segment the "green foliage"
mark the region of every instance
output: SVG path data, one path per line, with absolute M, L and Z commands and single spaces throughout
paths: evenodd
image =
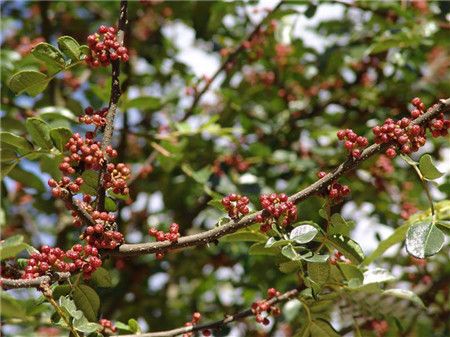
M 275 11 L 255 10 L 253 3 L 211 2 L 142 3 L 129 1 L 129 28 L 125 32 L 125 44 L 131 55 L 129 63 L 121 63 L 120 85 L 122 93 L 116 114 L 112 144 L 120 153 L 114 161 L 130 164 L 132 175 L 138 175 L 126 197 L 107 190 L 105 210 L 116 213 L 116 221 L 127 243 L 149 242 L 148 226 L 167 231 L 171 222 L 177 222 L 184 237 L 235 222 L 227 217 L 220 198 L 232 192 L 250 197 L 250 214 L 261 209 L 259 195 L 274 192 L 292 195 L 313 184 L 319 171 L 329 172 L 349 158 L 335 132 L 349 128 L 373 142 L 372 126 L 382 124 L 386 118 L 400 119 L 409 115 L 411 98 L 420 96 L 426 107 L 448 96 L 450 79 L 443 66 L 449 39 L 442 24 L 448 6 L 443 2 L 426 2 L 426 8 L 418 8 L 418 2 L 358 2 L 354 4 L 296 1 L 287 2 Z M 166 252 L 162 262 L 151 255 L 119 257 L 100 251 L 104 264 L 86 281 L 81 274 L 51 286 L 53 297 L 79 334 L 98 337 L 100 317 L 112 319 L 121 334 L 141 334 L 137 319 L 145 320 L 151 331 L 168 330 L 184 325 L 195 311 L 201 311 L 203 324 L 248 308 L 272 286 L 283 292 L 300 286 L 300 294 L 279 305 L 283 313 L 268 333 L 249 319 L 243 327 L 245 336 L 278 335 L 287 322 L 296 336 L 339 336 L 344 330 L 365 336 L 375 336 L 370 321 L 388 321 L 391 336 L 407 332 L 419 336 L 446 333 L 440 317 L 448 311 L 443 285 L 449 276 L 447 239 L 450 215 L 448 196 L 430 194 L 441 201 L 429 200 L 426 190 L 432 183 L 447 194 L 450 179 L 436 168 L 449 146 L 444 138 L 427 137 L 427 155 L 400 156 L 413 167 L 407 168 L 396 160 L 384 162 L 375 154 L 335 181 L 353 190 L 341 203 L 324 202 L 324 195 L 314 195 L 298 204 L 298 221 L 286 227 L 279 221 L 264 234 L 255 223 L 205 245 Z M 5 2 L 2 47 L 2 128 L 0 139 L 2 190 L 0 221 L 4 240 L 0 244 L 1 262 L 24 269 L 33 246 L 51 241 L 67 250 L 78 242 L 82 229 L 71 227 L 72 219 L 61 201 L 51 197 L 47 182 L 49 175 L 58 181 L 63 177 L 57 166 L 68 153 L 64 145 L 73 133 L 95 129 L 77 122 L 88 104 L 96 110 L 108 106 L 111 96 L 111 67 L 90 68 L 84 63 L 90 48 L 80 44 L 102 24 L 114 25 L 118 18 L 119 2 L 79 3 L 57 1 L 43 4 Z M 51 317 L 63 336 L 69 327 L 43 297 L 11 291 L 1 293 L 2 320 L 17 327 L 24 336 L 37 336 L 38 328 Z M 99 174 L 80 165 L 75 176 L 84 178 L 80 193 L 97 195 Z M 197 74 L 213 75 L 220 66 L 222 70 L 199 101 L 193 106 L 194 99 L 209 83 Z M 248 48 L 241 46 L 260 21 L 263 36 Z M 298 31 L 297 22 L 312 17 L 308 35 Z M 230 336 L 231 326 L 224 326 L 213 335 Z M 337 15 L 316 21 L 318 12 Z M 102 127 L 98 127 L 95 140 L 102 141 Z M 151 173 L 144 172 L 142 163 L 151 164 Z M 331 318 L 340 317 L 339 324 L 331 324 Z M 222 63 L 235 51 L 229 64 Z M 32 41 L 43 33 L 44 40 Z M 400 277 L 391 276 L 395 267 Z M 389 249 L 398 244 L 396 253 Z

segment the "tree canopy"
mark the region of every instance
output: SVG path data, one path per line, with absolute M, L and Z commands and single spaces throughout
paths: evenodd
M 1 334 L 19 336 L 91 336 L 118 335 L 151 337 L 183 335 L 228 336 L 449 336 L 448 302 L 450 203 L 448 113 L 450 109 L 449 2 L 431 1 L 292 1 L 141 1 L 6 1 L 2 2 L 1 52 L 1 272 Z

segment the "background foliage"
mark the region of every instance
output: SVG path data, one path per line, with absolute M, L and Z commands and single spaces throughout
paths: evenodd
M 419 95 L 427 106 L 449 95 L 449 2 L 361 2 L 355 3 L 289 1 L 272 14 L 264 8 L 275 4 L 263 2 L 177 2 L 145 1 L 129 3 L 129 23 L 125 41 L 130 53 L 130 62 L 122 66 L 122 92 L 113 143 L 119 154 L 119 161 L 131 164 L 133 173 L 142 172 L 131 188 L 131 200 L 118 200 L 118 221 L 128 243 L 151 241 L 147 233 L 149 225 L 167 230 L 171 222 L 178 222 L 182 236 L 212 228 L 225 212 L 207 203 L 231 192 L 249 196 L 253 209 L 260 209 L 258 195 L 275 191 L 291 195 L 314 182 L 318 171 L 329 171 L 348 157 L 346 151 L 336 137 L 336 130 L 350 128 L 372 140 L 371 128 L 389 117 L 398 119 L 408 114 L 411 99 Z M 159 262 L 153 255 L 108 259 L 103 266 L 109 271 L 110 282 L 94 284 L 101 300 L 100 312 L 104 317 L 124 322 L 135 318 L 144 330 L 158 331 L 184 325 L 194 311 L 199 311 L 210 321 L 247 307 L 272 287 L 284 292 L 299 284 L 295 274 L 280 272 L 278 256 L 248 254 L 251 243 L 228 237 L 217 244 L 172 252 Z M 52 128 L 67 127 L 74 132 L 84 130 L 76 118 L 88 104 L 100 109 L 109 102 L 110 68 L 89 69 L 84 63 L 61 70 L 44 91 L 15 96 L 7 84 L 12 75 L 23 69 L 52 73 L 56 72 L 29 52 L 32 45 L 45 41 L 57 46 L 59 36 L 71 36 L 81 44 L 102 24 L 111 25 L 118 19 L 118 2 L 9 2 L 2 2 L 1 69 L 2 129 L 30 140 L 29 117 L 40 117 Z M 375 336 L 370 320 L 387 320 L 390 328 L 385 336 L 397 336 L 399 330 L 409 336 L 447 336 L 450 332 L 448 324 L 448 246 L 427 261 L 411 258 L 404 250 L 405 231 L 393 250 L 373 261 L 372 267 L 384 267 L 397 277 L 383 288 L 413 289 L 425 304 L 426 310 L 396 297 L 360 293 L 323 296 L 319 302 L 309 299 L 306 304 L 293 300 L 282 306 L 282 317 L 266 329 L 250 320 L 225 327 L 216 336 L 291 336 L 305 328 L 306 315 L 302 306 L 308 304 L 318 317 L 329 321 L 342 335 L 355 329 L 349 316 L 366 319 L 360 327 L 362 335 Z M 71 226 L 72 219 L 61 202 L 52 198 L 46 182 L 50 176 L 59 178 L 60 151 L 51 147 L 30 153 L 25 142 L 18 153 L 2 147 L 2 238 L 22 234 L 26 243 L 37 247 L 43 243 L 69 248 L 78 241 L 79 232 Z M 410 213 L 428 210 L 427 198 L 414 170 L 398 158 L 390 162 L 376 156 L 339 181 L 352 189 L 351 197 L 331 210 L 342 215 L 350 224 L 339 229 L 357 241 L 367 257 L 381 241 L 404 224 Z M 2 328 L 7 335 L 51 335 L 50 306 L 34 304 L 40 293 L 33 290 L 2 291 Z M 224 53 L 240 45 L 265 15 L 263 39 L 239 53 L 192 110 L 193 98 L 225 59 Z M 448 139 L 431 140 L 414 159 L 427 152 L 447 171 L 449 156 Z M 299 219 L 326 226 L 319 213 L 324 200 L 314 196 L 299 205 Z M 446 200 L 450 182 L 447 174 L 431 187 L 434 200 Z M 157 154 L 149 174 L 141 171 L 145 160 L 155 149 Z M 436 206 L 442 219 L 449 218 L 449 202 L 443 201 Z M 20 162 L 16 156 L 28 153 Z

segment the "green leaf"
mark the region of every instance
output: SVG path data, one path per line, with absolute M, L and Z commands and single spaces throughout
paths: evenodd
M 1 179 L 4 179 L 18 163 L 20 161 L 13 161 L 15 162 L 7 163 L 3 163 L 0 165 L 1 167 L 0 175 Z
M 222 211 L 224 210 L 224 207 L 220 199 L 214 199 L 210 200 L 207 204 L 213 207 Z
M 408 230 L 406 237 L 406 249 L 409 254 L 415 257 L 420 259 L 434 255 L 442 249 L 445 239 L 443 232 L 435 226 L 434 226 L 432 222 L 422 222 L 411 226 Z
M 287 262 L 282 263 L 279 265 L 279 269 L 282 273 L 289 274 L 296 272 L 300 269 L 299 263 L 302 263 L 298 261 L 289 261 Z
M 330 264 L 328 263 L 316 263 L 308 262 L 307 265 L 307 270 L 309 278 L 311 279 L 318 284 L 321 285 L 325 284 L 329 280 L 330 272 Z
M 50 132 L 51 128 L 46 122 L 39 118 L 31 117 L 26 120 L 25 125 L 32 138 L 33 142 L 39 147 L 43 149 L 49 150 L 53 148 L 53 143 L 51 139 Z
M 78 122 L 78 119 L 76 115 L 70 110 L 64 107 L 58 106 L 49 106 L 37 110 L 38 115 L 42 118 L 51 119 L 51 120 L 56 119 L 61 119 L 63 118 L 69 120 L 69 121 Z
M 138 326 L 138 322 L 134 319 L 129 319 L 128 322 L 128 324 L 132 330 L 132 332 L 139 333 L 143 332 L 142 331 L 139 325 Z
M 91 51 L 89 47 L 86 45 L 80 45 L 80 52 L 85 55 L 90 55 Z
M 15 74 L 9 79 L 8 84 L 9 88 L 17 95 L 27 92 L 31 96 L 35 97 L 44 90 L 47 86 L 51 78 L 44 74 L 37 71 L 29 70 L 24 70 Z
M 63 296 L 61 296 L 59 300 L 59 304 L 62 310 L 66 311 L 70 316 L 76 318 L 74 319 L 79 319 L 83 316 L 83 312 L 79 310 L 77 310 L 77 307 L 74 299 L 73 301 L 67 297 Z
M 240 231 L 240 232 L 233 233 L 228 235 L 224 237 L 223 241 L 226 242 L 262 242 L 266 241 L 266 237 L 264 234 L 255 232 L 244 231 Z
M 31 53 L 38 59 L 46 63 L 50 67 L 58 69 L 61 69 L 65 67 L 65 58 L 57 48 L 50 44 L 46 43 L 39 43 L 32 49 Z
M 125 195 L 119 194 L 114 193 L 112 188 L 108 190 L 108 192 L 109 196 L 110 196 L 115 199 L 126 200 L 130 199 L 130 194 Z
M 275 248 L 265 248 L 265 247 L 264 243 L 255 243 L 250 247 L 249 252 L 250 255 L 276 255 L 279 253 L 279 249 Z
M 92 322 L 97 322 L 97 316 L 98 310 L 100 306 L 100 301 L 99 297 L 95 291 L 90 287 L 86 285 L 78 285 L 73 293 L 73 299 L 75 304 L 78 309 L 82 311 L 88 320 Z
M 133 332 L 133 329 L 129 326 L 128 325 L 123 323 L 124 322 L 116 321 L 115 324 L 114 324 L 117 329 Z
M 114 212 L 116 211 L 118 207 L 116 203 L 112 198 L 108 197 L 106 197 L 105 200 L 105 210 L 109 212 Z
M 23 137 L 21 137 L 9 132 L 0 132 L 0 141 L 3 143 L 9 144 L 19 149 L 33 151 L 33 145 Z
M 408 230 L 408 228 L 412 225 L 408 222 L 399 227 L 387 238 L 379 243 L 377 249 L 370 254 L 361 264 L 363 266 L 367 266 L 374 261 L 380 256 L 387 250 L 394 245 L 403 241 Z
M 420 158 L 419 163 L 419 168 L 423 176 L 428 179 L 433 180 L 439 178 L 445 174 L 441 172 L 434 166 L 431 156 L 429 154 L 425 154 Z
M 330 323 L 322 319 L 318 318 L 319 319 L 314 319 L 311 323 L 309 328 L 311 336 L 312 337 L 340 337 L 340 336 L 336 331 L 330 324 Z
M 359 268 L 355 266 L 350 264 L 344 263 L 338 263 L 337 265 L 339 269 L 345 278 L 345 279 L 349 281 L 352 279 L 356 279 L 358 280 L 360 285 L 363 284 L 364 277 L 362 271 L 358 269 Z
M 407 155 L 400 153 L 400 157 L 406 162 L 412 166 L 415 166 L 419 164 L 419 163 L 413 160 L 412 159 L 412 158 Z
M 296 227 L 292 230 L 290 234 L 290 238 L 291 240 L 295 240 L 297 243 L 302 244 L 310 242 L 316 235 L 318 233 L 318 229 L 310 225 L 303 225 Z
M 376 283 L 380 283 L 393 282 L 397 280 L 388 270 L 381 268 L 374 268 L 376 269 L 371 269 L 363 273 L 364 277 L 363 285 L 373 284 Z
M 0 294 L 0 303 L 2 311 L 1 313 L 2 319 L 14 318 L 25 319 L 26 319 L 26 312 L 24 307 L 22 306 L 20 301 L 14 298 L 2 291 Z
M 340 213 L 336 213 L 332 215 L 330 219 L 331 223 L 336 226 L 348 226 L 347 222 L 345 220 Z
M 7 148 L 0 148 L 0 159 L 1 163 L 13 161 L 11 160 L 17 160 L 18 158 L 18 157 L 15 151 Z
M 102 330 L 103 327 L 99 324 L 91 322 L 90 323 L 84 315 L 80 318 L 76 319 L 73 320 L 73 326 L 78 330 L 86 334 L 89 334 L 98 330 Z
M 364 258 L 364 255 L 361 248 L 358 243 L 346 236 L 338 234 L 334 234 L 329 237 L 329 240 L 337 249 L 341 253 L 354 264 L 358 264 L 362 262 Z
M 26 187 L 34 188 L 35 189 L 39 192 L 45 192 L 46 188 L 44 184 L 40 178 L 33 173 L 28 171 L 23 170 L 21 167 L 17 166 L 10 171 L 9 176 L 11 178 L 19 182 Z
M 418 303 L 422 308 L 426 309 L 426 307 L 422 301 L 419 296 L 418 296 L 413 292 L 409 290 L 403 289 L 391 289 L 383 291 L 383 294 L 395 297 L 397 298 L 406 299 L 410 301 Z
M 97 287 L 111 287 L 112 285 L 111 277 L 109 272 L 104 268 L 103 267 L 99 267 L 92 275 L 91 280 L 90 278 L 91 283 Z
M 285 246 L 284 246 L 281 251 L 282 254 L 289 259 L 294 261 L 295 260 L 299 260 L 300 257 L 298 253 L 297 253 L 292 245 L 293 244 L 289 244 Z
M 98 173 L 90 170 L 88 171 L 84 171 L 82 175 L 84 182 L 81 186 L 80 191 L 81 193 L 94 195 L 98 192 L 96 192 L 98 181 Z
M 328 215 L 327 213 L 324 209 L 320 209 L 319 212 L 319 216 L 323 217 L 322 218 L 327 220 L 328 219 Z
M 59 285 L 54 289 L 53 290 L 53 298 L 56 300 L 58 300 L 62 297 L 60 296 L 65 296 L 69 294 L 71 290 L 71 286 L 67 284 L 63 284 L 65 285 Z
M 309 253 L 301 256 L 302 260 L 304 260 L 308 262 L 321 263 L 328 261 L 329 257 L 329 255 L 320 255 L 309 252 L 313 255 L 309 256 L 310 255 Z
M 64 152 L 64 147 L 65 145 L 72 136 L 72 131 L 69 129 L 63 127 L 59 127 L 50 130 L 50 136 L 56 148 L 62 153 Z
M 144 109 L 153 110 L 157 110 L 161 105 L 161 99 L 156 97 L 148 96 L 141 96 L 136 98 L 135 98 L 128 101 L 125 105 L 125 109 L 133 108 Z
M 75 61 L 79 60 L 81 52 L 79 43 L 76 40 L 69 36 L 63 36 L 57 39 L 57 41 L 59 49 L 70 59 L 74 61 Z
M 29 245 L 23 242 L 23 236 L 21 235 L 15 235 L 6 239 L 1 243 L 0 244 L 0 251 L 1 261 L 6 260 L 16 256 L 16 255 L 29 247 Z
M 291 240 L 276 240 L 275 237 L 271 237 L 266 241 L 265 246 L 267 248 L 271 247 L 275 247 L 284 246 L 292 242 Z

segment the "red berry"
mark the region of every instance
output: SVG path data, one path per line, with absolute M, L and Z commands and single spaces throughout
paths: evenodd
M 386 155 L 390 158 L 395 158 L 396 154 L 396 153 L 395 149 L 391 148 L 390 148 L 386 150 Z

